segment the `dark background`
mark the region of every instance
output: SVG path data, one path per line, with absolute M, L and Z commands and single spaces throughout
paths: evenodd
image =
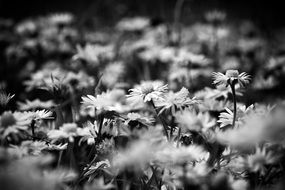
M 102 20 L 107 23 L 111 23 L 124 16 L 141 15 L 145 15 L 167 19 L 172 19 L 173 10 L 176 0 L 0 0 L 0 17 L 11 18 L 15 20 L 19 20 L 30 16 L 43 15 L 53 12 L 59 12 L 66 11 L 74 13 L 80 18 L 96 17 L 98 20 Z M 240 0 L 185 0 L 185 3 L 183 15 L 186 20 L 191 21 L 201 17 L 202 12 L 215 8 L 226 10 L 230 17 L 245 19 L 250 19 L 254 21 L 258 24 L 273 27 L 279 27 L 284 25 L 285 21 L 285 13 L 284 6 L 281 1 L 273 0 L 262 1 L 258 0 L 246 0 L 248 1 Z

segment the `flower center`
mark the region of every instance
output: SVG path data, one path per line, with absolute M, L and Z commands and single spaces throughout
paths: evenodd
M 237 79 L 239 75 L 239 72 L 236 70 L 228 70 L 226 71 L 226 75 L 228 78 L 232 78 Z
M 154 91 L 153 85 L 149 84 L 147 84 L 142 87 L 142 91 L 145 95 L 146 94 L 150 93 Z

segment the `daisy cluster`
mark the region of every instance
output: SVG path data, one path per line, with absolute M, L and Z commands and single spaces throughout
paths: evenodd
M 276 45 L 272 39 L 265 38 L 260 29 L 250 22 L 229 23 L 225 12 L 216 10 L 206 13 L 203 21 L 187 25 L 163 22 L 155 25 L 152 19 L 145 17 L 124 18 L 110 28 L 98 27 L 92 24 L 86 26 L 75 16 L 69 13 L 59 13 L 36 17 L 13 23 L 9 20 L 0 20 L 0 45 L 1 50 L 0 81 L 0 189 L 47 190 L 135 189 L 172 190 L 180 189 L 205 190 L 255 190 L 284 189 L 285 163 L 285 116 L 284 82 L 285 70 L 284 41 Z

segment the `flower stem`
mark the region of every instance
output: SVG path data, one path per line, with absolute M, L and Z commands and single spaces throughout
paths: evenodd
M 34 142 L 35 140 L 35 120 L 33 119 L 31 123 L 32 136 Z
M 173 137 L 174 127 L 175 129 L 174 122 L 175 118 L 176 117 L 172 116 L 171 121 L 171 126 L 170 135 L 170 139 L 174 138 Z
M 236 96 L 235 87 L 235 83 L 234 83 L 230 85 L 232 91 L 233 99 L 234 106 L 233 117 L 232 127 L 234 128 L 235 126 L 236 117 L 237 111 L 237 105 Z
M 156 113 L 157 117 L 161 123 L 162 123 L 165 135 L 166 136 L 168 141 L 170 140 L 168 134 L 167 130 L 167 126 L 165 122 L 163 122 L 163 121 L 160 117 L 154 103 L 152 99 L 150 102 L 154 109 Z

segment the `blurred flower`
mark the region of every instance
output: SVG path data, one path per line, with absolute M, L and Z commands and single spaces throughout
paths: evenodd
M 102 83 L 108 87 L 106 88 L 113 88 L 125 71 L 125 67 L 122 62 L 116 62 L 114 63 L 108 64 L 104 70 L 103 73 L 102 79 Z
M 205 17 L 207 21 L 213 23 L 217 23 L 217 22 L 219 23 L 225 20 L 226 18 L 226 13 L 218 10 L 212 10 L 214 11 L 210 11 L 205 14 Z
M 217 137 L 216 135 L 217 140 L 224 144 L 227 144 L 231 146 L 242 148 L 248 148 L 251 146 L 264 141 L 269 138 L 268 137 L 268 132 L 267 123 L 266 119 L 268 119 L 269 113 L 265 111 L 262 114 L 258 109 L 250 111 L 246 114 L 244 118 L 242 118 L 242 123 L 243 124 L 238 127 L 233 129 L 229 129 L 223 132 L 219 131 L 217 133 Z M 250 108 L 249 107 L 248 111 L 252 109 Z M 269 130 L 272 131 L 272 129 Z
M 29 100 L 25 100 L 25 102 L 19 102 L 17 103 L 20 110 L 32 110 L 40 108 L 47 109 L 49 109 L 55 106 L 55 103 L 51 100 L 46 101 L 42 101 L 38 99 L 36 99 L 31 101 Z
M 254 154 L 247 156 L 246 160 L 247 162 L 247 167 L 253 172 L 261 172 L 261 174 L 264 174 L 266 169 L 265 167 L 266 165 L 274 163 L 276 161 L 276 157 L 273 152 L 268 152 L 265 147 L 261 148 L 257 147 L 256 150 L 255 154 Z
M 154 154 L 154 153 L 157 148 L 156 146 L 152 145 L 152 143 L 146 140 L 139 140 L 134 142 L 125 150 L 118 152 L 118 154 L 114 155 L 112 162 L 112 166 L 115 168 L 120 169 L 128 168 L 136 170 L 142 168 L 144 168 L 149 162 Z
M 87 61 L 91 66 L 99 66 L 100 62 L 100 61 L 107 60 L 111 60 L 115 56 L 114 52 L 114 48 L 113 45 L 104 45 L 106 46 L 100 45 L 96 45 L 86 44 L 83 48 L 79 45 L 76 46 L 77 50 L 77 54 L 73 56 L 74 61 L 75 60 L 80 59 Z
M 72 23 L 74 19 L 74 16 L 72 14 L 68 13 L 54 13 L 56 14 L 52 14 L 47 17 L 48 22 L 51 24 L 56 24 L 61 25 L 65 24 L 66 25 Z
M 200 112 L 197 114 L 193 113 L 195 112 L 187 111 L 185 111 L 180 114 L 177 114 L 176 117 L 178 123 L 182 129 L 182 132 L 194 131 L 201 132 L 199 131 L 205 132 L 216 125 L 216 120 L 209 115 L 208 113 L 204 113 Z
M 111 164 L 112 167 L 119 170 L 127 168 L 135 171 L 145 167 L 149 165 L 151 160 L 153 160 L 156 153 L 157 152 L 164 146 L 163 144 L 167 141 L 165 137 L 162 133 L 162 128 L 161 126 L 158 126 L 150 128 L 147 131 L 141 132 L 140 137 L 139 139 L 132 142 L 126 147 L 128 148 L 123 149 L 112 155 L 112 159 Z
M 37 26 L 35 22 L 36 21 L 30 20 L 26 20 L 24 21 L 19 23 L 16 27 L 16 32 L 21 35 L 32 34 L 35 32 L 36 32 L 37 28 Z
M 256 76 L 254 81 L 252 85 L 254 89 L 260 90 L 263 89 L 263 90 L 266 89 L 272 89 L 278 86 L 279 83 L 277 79 L 273 76 L 266 77 L 259 75 L 257 76 Z
M 71 71 L 67 71 L 60 68 L 46 67 L 36 72 L 31 75 L 31 79 L 27 81 L 24 82 L 27 87 L 27 90 L 31 90 L 35 88 L 41 88 L 53 91 L 56 89 L 57 90 L 66 90 L 70 87 L 73 87 L 80 90 L 94 85 L 94 78 L 89 76 L 84 72 L 82 71 L 77 72 L 79 73 L 75 73 Z
M 140 17 L 136 17 L 132 18 L 125 18 L 118 22 L 116 28 L 121 31 L 128 31 L 126 32 L 138 31 L 146 29 L 149 25 L 150 24 L 150 20 L 148 18 Z
M 43 175 L 44 171 L 43 170 L 44 166 L 46 167 L 52 160 L 50 155 L 43 156 L 39 156 L 37 157 L 33 156 L 29 156 L 19 160 L 14 161 L 13 164 L 10 164 L 6 167 L 2 167 L 0 171 L 0 177 L 1 189 L 9 190 L 13 189 L 32 190 L 36 190 L 40 189 L 45 190 L 53 190 L 59 187 L 63 187 L 64 183 L 59 183 L 57 179 L 61 179 L 58 176 L 51 174 L 48 178 L 47 175 Z
M 48 146 L 46 142 L 42 141 L 23 141 L 20 146 L 11 145 L 11 149 L 14 149 L 14 151 L 18 152 L 19 155 L 21 155 L 21 157 L 30 155 L 37 156 L 41 155 L 43 150 L 48 149 Z
M 201 104 L 198 105 L 198 109 L 202 112 L 209 111 L 216 111 L 220 112 L 224 110 L 226 106 L 227 107 L 230 107 L 232 103 L 228 101 L 223 100 L 209 99 L 204 99 Z
M 167 165 L 171 165 L 175 164 L 182 165 L 188 163 L 196 162 L 197 161 L 206 160 L 208 156 L 208 153 L 204 151 L 201 147 L 195 145 L 185 146 L 176 147 L 172 145 L 168 145 L 159 149 L 155 154 L 155 160 L 159 162 Z
M 134 100 L 143 99 L 144 103 L 145 102 L 160 100 L 164 100 L 164 96 L 166 92 L 168 89 L 167 85 L 163 85 L 162 82 L 158 81 L 144 81 L 139 85 L 135 86 L 135 88 L 129 90 L 130 93 L 127 97 Z
M 16 116 L 20 113 L 15 112 L 15 113 L 8 111 L 6 112 L 4 112 L 0 117 L 0 134 L 1 134 L 0 138 L 4 139 L 10 135 L 11 134 L 17 134 L 19 133 L 27 130 L 29 125 L 31 121 L 26 119 L 26 118 Z
M 6 106 L 9 102 L 15 95 L 11 95 L 9 94 L 7 95 L 4 91 L 0 90 L 0 105 L 2 106 Z
M 96 97 L 91 95 L 87 95 L 86 97 L 82 97 L 82 103 L 85 107 L 90 108 L 95 108 L 100 112 L 105 111 L 103 110 L 110 111 L 122 112 L 129 107 L 125 106 L 125 93 L 123 90 L 115 89 L 114 90 L 108 91 L 98 95 Z
M 48 132 L 48 137 L 54 141 L 57 141 L 63 139 L 68 139 L 70 143 L 71 142 L 74 142 L 74 137 L 80 136 L 84 136 L 85 133 L 83 129 L 78 127 L 77 126 L 75 123 L 65 123 L 57 130 L 55 129 Z
M 238 180 L 232 180 L 231 185 L 232 189 L 235 190 L 243 190 L 248 189 L 249 185 L 247 181 L 245 180 L 240 179 Z

